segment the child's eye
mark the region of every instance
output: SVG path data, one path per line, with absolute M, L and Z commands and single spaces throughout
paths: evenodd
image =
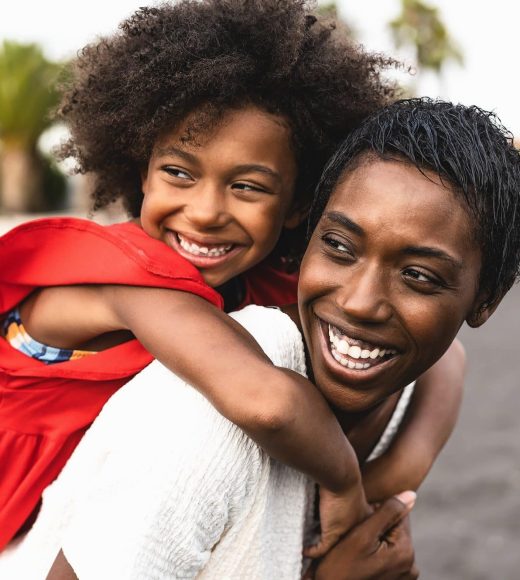
M 246 192 L 252 192 L 267 193 L 266 189 L 258 185 L 250 183 L 242 182 L 236 182 L 238 183 L 233 183 L 232 188 L 239 191 Z
M 164 172 L 173 177 L 184 180 L 191 180 L 192 176 L 187 172 L 181 169 L 174 166 L 165 166 L 161 168 Z

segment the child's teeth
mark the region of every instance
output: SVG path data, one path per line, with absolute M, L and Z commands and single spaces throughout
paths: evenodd
M 180 246 L 186 251 L 194 255 L 203 255 L 213 257 L 221 256 L 227 253 L 231 248 L 232 244 L 209 248 L 205 246 L 199 246 L 191 241 L 191 243 L 186 240 L 179 234 L 177 234 Z

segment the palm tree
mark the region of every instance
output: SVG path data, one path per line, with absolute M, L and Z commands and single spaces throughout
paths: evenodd
M 25 45 L 5 40 L 0 48 L 0 190 L 3 209 L 10 211 L 34 211 L 45 209 L 47 193 L 44 189 L 44 184 L 54 181 L 48 173 L 52 171 L 48 162 L 37 149 L 37 142 L 43 131 L 51 125 L 49 114 L 58 101 L 57 81 L 63 66 L 46 59 L 41 50 L 36 44 Z
M 428 5 L 421 0 L 401 0 L 401 14 L 389 23 L 396 48 L 404 46 L 410 46 L 414 49 L 416 60 L 420 70 L 429 70 L 439 75 L 444 65 L 450 60 L 462 64 L 463 60 L 462 54 L 454 41 L 451 37 L 447 28 L 442 21 L 437 8 Z

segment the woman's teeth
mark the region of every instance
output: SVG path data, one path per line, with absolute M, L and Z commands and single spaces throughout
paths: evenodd
M 182 237 L 181 234 L 177 234 L 180 246 L 187 252 L 194 255 L 199 256 L 218 257 L 223 255 L 230 251 L 233 245 L 234 244 L 226 244 L 228 245 L 220 244 L 221 245 L 214 244 L 206 246 L 200 246 L 194 242 L 190 242 Z
M 329 324 L 328 328 L 332 357 L 343 366 L 353 369 L 366 369 L 381 361 L 383 357 L 397 354 L 395 350 L 381 347 L 370 347 L 367 345 L 363 348 L 357 344 L 351 344 L 360 341 L 351 339 L 347 336 L 342 334 L 337 328 Z

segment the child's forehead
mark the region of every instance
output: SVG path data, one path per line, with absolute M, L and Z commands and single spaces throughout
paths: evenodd
M 175 140 L 187 147 L 200 147 L 210 141 L 226 127 L 237 123 L 246 123 L 253 132 L 260 125 L 273 125 L 283 132 L 292 135 L 292 127 L 288 118 L 284 114 L 271 112 L 266 109 L 251 103 L 245 103 L 241 105 L 223 107 L 219 108 L 203 105 L 191 111 L 180 120 L 167 127 L 160 133 L 156 143 Z

